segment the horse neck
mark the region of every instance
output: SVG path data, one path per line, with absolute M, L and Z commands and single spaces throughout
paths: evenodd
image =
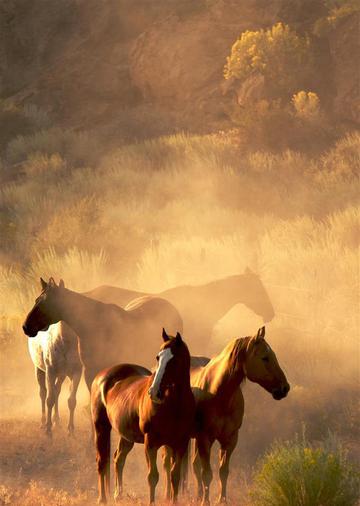
M 182 381 L 176 386 L 176 397 L 179 401 L 180 402 L 185 399 L 187 394 L 192 392 L 191 391 L 190 372 L 190 367 L 189 370 L 185 371 L 182 377 Z
M 211 314 L 214 319 L 218 320 L 222 317 L 235 305 L 239 303 L 243 303 L 246 304 L 247 280 L 244 275 L 241 274 L 214 281 L 207 284 L 202 287 L 202 299 L 206 301 L 206 307 L 209 308 L 211 304 Z
M 65 321 L 74 331 L 79 336 L 85 335 L 99 326 L 99 317 L 100 313 L 106 310 L 107 305 L 103 303 L 67 289 L 65 288 L 58 308 L 61 316 L 61 320 Z M 121 308 L 118 308 L 120 313 L 122 312 Z
M 244 368 L 247 340 L 250 338 L 242 338 L 237 353 L 235 348 L 235 344 L 238 340 L 234 341 L 225 347 L 223 351 L 212 359 L 203 369 L 202 375 L 203 379 L 201 388 L 204 388 L 217 397 L 221 397 L 229 400 L 244 380 L 246 376 Z

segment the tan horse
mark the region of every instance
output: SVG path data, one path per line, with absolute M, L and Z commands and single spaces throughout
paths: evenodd
M 122 475 L 126 457 L 136 443 L 144 443 L 148 469 L 148 481 L 150 489 L 150 505 L 155 502 L 155 490 L 159 477 L 156 463 L 157 451 L 160 446 L 167 445 L 172 454 L 172 465 L 170 474 L 171 488 L 171 499 L 175 504 L 178 493 L 181 462 L 189 441 L 195 413 L 195 403 L 190 384 L 190 355 L 187 347 L 178 332 L 176 337 L 169 337 L 163 329 L 163 343 L 157 356 L 158 365 L 154 374 L 141 366 L 126 364 L 119 365 L 101 372 L 96 376 L 91 389 L 91 404 L 95 435 L 99 482 L 99 503 L 106 503 L 106 493 L 109 489 L 110 437 L 112 427 L 120 434 L 119 444 L 114 456 L 114 462 L 116 482 L 114 499 L 121 498 L 123 486 Z
M 62 280 L 58 287 L 51 277 L 48 283 L 41 279 L 42 291 L 25 321 L 23 328 L 26 335 L 33 338 L 40 330 L 47 330 L 48 326 L 61 320 L 66 322 L 78 336 L 80 358 L 83 365 L 86 384 L 90 391 L 92 380 L 99 371 L 120 362 L 128 361 L 132 362 L 135 356 L 140 363 L 151 365 L 152 359 L 156 354 L 157 348 L 156 344 L 159 333 L 165 324 L 173 332 L 176 327 L 182 330 L 182 320 L 176 309 L 168 301 L 158 298 L 145 298 L 141 303 L 137 303 L 133 309 L 125 310 L 113 304 L 105 304 L 65 288 Z
M 184 333 L 192 338 L 192 351 L 196 353 L 204 352 L 204 346 L 210 338 L 215 324 L 232 308 L 237 304 L 243 304 L 249 309 L 263 318 L 265 323 L 271 320 L 274 316 L 274 310 L 265 287 L 259 276 L 247 268 L 243 274 L 230 276 L 197 286 L 187 285 L 179 286 L 160 292 L 156 296 L 166 299 L 178 309 L 184 321 Z M 108 303 L 115 303 L 122 307 L 135 298 L 146 295 L 145 293 L 111 286 L 100 286 L 84 294 L 87 296 Z
M 67 376 L 70 380 L 70 390 L 68 400 L 69 415 L 68 430 L 69 434 L 72 434 L 74 430 L 74 413 L 76 405 L 76 395 L 82 372 L 82 366 L 80 360 L 78 351 L 77 336 L 63 321 L 50 326 L 48 330 L 44 332 L 40 332 L 33 338 L 28 338 L 28 345 L 31 358 L 35 367 L 36 375 L 38 382 L 42 408 L 42 427 L 46 427 L 46 432 L 50 437 L 52 430 L 52 411 L 54 407 L 54 418 L 55 424 L 59 424 L 58 401 L 62 384 Z M 45 403 L 47 407 L 47 415 L 45 408 Z
M 290 387 L 273 351 L 265 340 L 265 327 L 261 327 L 255 337 L 245 337 L 232 340 L 221 353 L 214 357 L 204 367 L 192 368 L 191 373 L 191 384 L 196 403 L 195 452 L 193 466 L 197 482 L 199 500 L 205 505 L 209 505 L 209 495 L 212 472 L 210 464 L 211 447 L 216 439 L 220 444 L 220 459 L 219 474 L 221 485 L 219 502 L 226 502 L 227 486 L 230 458 L 236 446 L 238 438 L 238 432 L 242 424 L 244 409 L 244 399 L 240 386 L 246 378 L 259 384 L 277 400 L 284 398 L 288 394 Z M 168 463 L 168 458 L 163 461 Z

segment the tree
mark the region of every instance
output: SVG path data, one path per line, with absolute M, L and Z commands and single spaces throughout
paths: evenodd
M 243 82 L 255 73 L 260 73 L 264 76 L 266 91 L 270 99 L 278 98 L 288 100 L 296 91 L 305 87 L 312 70 L 312 54 L 308 37 L 301 37 L 287 25 L 282 23 L 278 23 L 269 29 L 256 31 L 245 31 L 233 45 L 224 70 L 225 79 L 234 78 Z

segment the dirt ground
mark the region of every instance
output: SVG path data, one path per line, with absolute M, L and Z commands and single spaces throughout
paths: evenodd
M 76 431 L 74 437 L 68 437 L 66 429 L 66 410 L 62 409 L 62 422 L 60 427 L 54 429 L 52 440 L 48 438 L 40 427 L 40 417 L 34 413 L 25 417 L 20 416 L 3 418 L 0 423 L 0 505 L 27 506 L 33 505 L 42 506 L 91 506 L 97 504 L 97 481 L 94 446 L 91 438 L 90 423 L 84 406 L 78 409 Z M 129 456 L 124 473 L 124 497 L 119 504 L 128 505 L 139 505 L 148 504 L 148 495 L 146 477 L 147 469 L 142 445 L 138 445 Z M 245 479 L 238 471 L 233 469 L 229 484 L 229 505 L 247 504 L 245 496 L 246 486 Z M 159 451 L 158 464 L 160 472 L 160 481 L 157 487 L 157 505 L 168 504 L 163 500 L 164 488 L 161 467 L 161 460 Z M 193 486 L 191 482 L 189 495 L 180 498 L 179 505 L 194 504 Z M 217 481 L 214 480 L 212 494 L 215 503 L 218 488 Z M 113 449 L 116 439 L 114 434 L 113 439 Z M 112 496 L 108 502 L 113 503 Z

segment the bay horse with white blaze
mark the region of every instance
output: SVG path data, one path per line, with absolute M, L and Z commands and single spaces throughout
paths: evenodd
M 212 472 L 210 462 L 211 447 L 216 439 L 220 444 L 220 460 L 219 473 L 221 488 L 219 502 L 226 502 L 230 458 L 237 444 L 239 430 L 242 424 L 244 412 L 244 399 L 240 386 L 246 378 L 260 385 L 272 395 L 274 399 L 279 400 L 287 396 L 290 388 L 284 373 L 280 367 L 274 352 L 265 340 L 265 327 L 261 327 L 255 337 L 245 337 L 232 340 L 219 354 L 214 357 L 204 366 L 191 369 L 191 384 L 195 399 L 196 406 L 195 425 L 195 453 L 193 463 L 194 472 L 197 480 L 198 498 L 204 506 L 209 504 L 209 495 Z M 168 458 L 163 462 L 168 463 Z
M 157 353 L 156 340 L 164 325 L 176 332 L 176 326 L 181 332 L 182 326 L 182 320 L 176 308 L 164 299 L 149 297 L 137 302 L 131 309 L 125 310 L 113 304 L 106 304 L 89 298 L 79 293 L 66 289 L 62 280 L 58 286 L 51 277 L 48 283 L 41 279 L 42 291 L 28 315 L 23 325 L 24 333 L 32 338 L 40 331 L 44 331 L 52 324 L 61 320 L 71 327 L 78 337 L 80 358 L 84 368 L 85 381 L 89 389 L 96 374 L 101 370 L 117 363 L 127 361 L 131 362 L 135 356 L 142 363 L 151 365 L 151 359 Z
M 91 403 L 92 415 L 95 431 L 99 484 L 99 503 L 106 503 L 106 493 L 109 489 L 110 437 L 112 427 L 118 432 L 120 437 L 118 447 L 114 455 L 115 485 L 114 499 L 121 498 L 123 487 L 122 475 L 126 457 L 136 443 L 144 443 L 148 470 L 148 480 L 150 491 L 150 505 L 155 502 L 155 490 L 159 477 L 156 463 L 157 451 L 160 446 L 167 445 L 172 455 L 172 465 L 170 474 L 171 486 L 171 499 L 174 504 L 177 499 L 182 459 L 186 451 L 194 421 L 195 403 L 190 384 L 190 355 L 187 347 L 178 332 L 175 337 L 169 337 L 163 328 L 163 343 L 157 357 L 158 363 L 155 373 L 151 374 L 149 370 L 137 365 L 122 364 L 100 372 L 93 382 L 91 390 Z
M 38 382 L 42 408 L 42 427 L 46 427 L 46 433 L 51 437 L 52 425 L 52 411 L 54 407 L 54 423 L 59 425 L 58 401 L 63 381 L 67 376 L 70 380 L 70 390 L 68 400 L 69 416 L 68 431 L 71 435 L 74 430 L 74 413 L 76 405 L 76 395 L 82 372 L 82 367 L 78 351 L 77 336 L 67 324 L 63 322 L 59 322 L 51 325 L 47 331 L 38 333 L 35 338 L 28 338 L 28 345 L 31 358 L 35 367 L 36 376 Z M 47 414 L 45 414 L 45 403 L 47 407 Z

